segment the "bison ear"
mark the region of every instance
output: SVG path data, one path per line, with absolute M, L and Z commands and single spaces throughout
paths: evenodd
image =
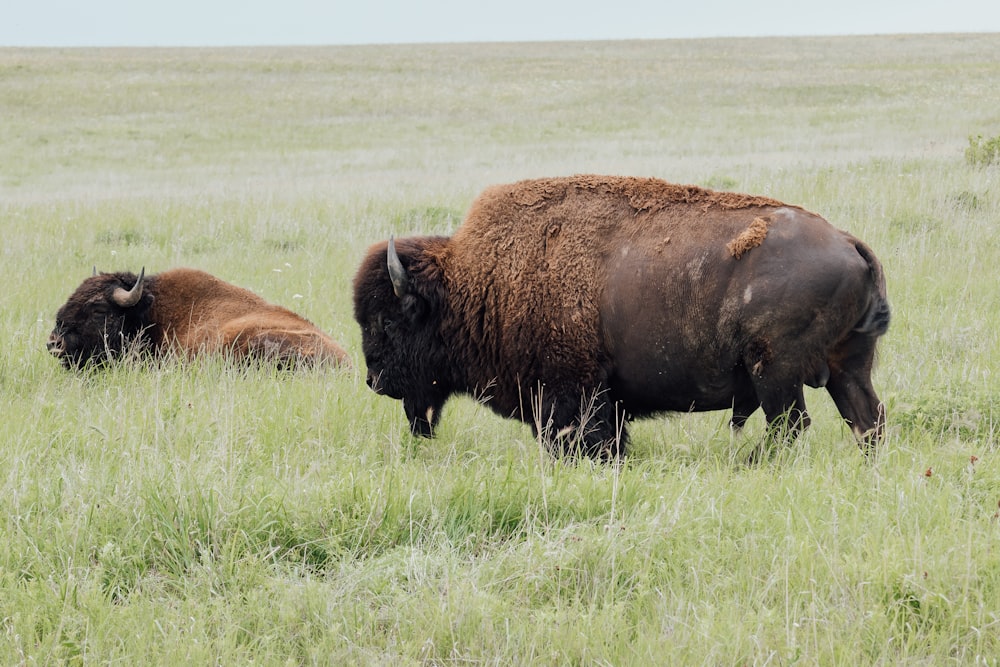
M 430 305 L 427 300 L 414 293 L 407 293 L 400 299 L 401 309 L 405 316 L 412 322 L 416 323 L 423 319 L 430 310 Z

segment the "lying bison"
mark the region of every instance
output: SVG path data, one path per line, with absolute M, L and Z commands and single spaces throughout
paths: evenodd
M 284 366 L 301 362 L 328 362 L 349 365 L 347 354 L 335 341 L 308 321 L 291 311 L 269 303 L 252 292 L 228 283 L 199 270 L 180 268 L 147 277 L 125 272 L 95 274 L 82 283 L 57 313 L 55 327 L 48 339 L 47 349 L 69 369 L 120 357 L 129 350 L 156 355 L 167 352 L 187 356 L 203 353 L 231 354 L 237 360 L 257 359 Z
M 870 380 L 877 339 L 887 331 L 890 316 L 882 267 L 867 245 L 806 210 L 764 197 L 715 191 L 649 179 L 595 176 L 530 180 L 490 188 L 480 195 L 453 237 L 412 237 L 372 245 L 354 280 L 354 315 L 361 327 L 368 383 L 374 391 L 401 400 L 413 434 L 431 437 L 446 399 L 455 392 L 475 395 L 499 414 L 527 421 L 550 446 L 597 457 L 624 455 L 627 420 L 666 411 L 704 411 L 731 408 L 734 429 L 761 406 L 771 429 L 792 437 L 809 424 L 802 386 L 825 387 L 862 445 L 871 446 L 883 431 L 884 411 Z

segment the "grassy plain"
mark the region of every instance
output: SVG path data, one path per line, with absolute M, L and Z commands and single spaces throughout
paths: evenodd
M 0 283 L 0 664 L 996 664 L 1000 651 L 1000 461 L 998 455 L 1000 170 L 965 163 L 969 135 L 1000 136 L 1000 35 L 199 50 L 0 50 Z M 815 422 L 806 436 L 762 466 L 745 466 L 746 451 L 763 430 L 757 414 L 746 435 L 731 442 L 723 412 L 638 422 L 630 460 L 621 467 L 552 461 L 523 426 L 497 417 L 466 398 L 449 403 L 436 441 L 410 439 L 399 403 L 373 395 L 356 373 L 311 371 L 288 376 L 216 362 L 150 365 L 77 375 L 64 372 L 43 350 L 56 308 L 92 268 L 158 271 L 180 265 L 200 267 L 299 311 L 336 336 L 363 366 L 350 304 L 350 279 L 366 246 L 390 233 L 449 233 L 479 189 L 514 178 L 585 172 L 633 174 L 765 194 L 805 206 L 868 241 L 885 264 L 895 316 L 874 381 L 889 410 L 888 440 L 872 462 L 864 461 L 824 391 L 806 394 Z

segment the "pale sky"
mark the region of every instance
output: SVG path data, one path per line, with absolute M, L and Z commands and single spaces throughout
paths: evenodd
M 2 0 L 0 15 L 0 46 L 179 46 L 298 45 L 626 39 L 737 36 L 881 34 L 944 32 L 1000 32 L 1000 0 L 441 0 Z

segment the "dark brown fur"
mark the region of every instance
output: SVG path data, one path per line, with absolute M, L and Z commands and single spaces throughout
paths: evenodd
M 112 296 L 117 289 L 131 290 L 139 276 L 129 273 L 99 274 L 85 280 L 58 312 L 55 327 L 49 339 L 48 349 L 69 368 L 118 356 L 131 349 L 150 352 L 155 355 L 172 354 L 187 357 L 205 353 L 227 353 L 238 360 L 261 359 L 284 365 L 301 362 L 328 362 L 350 365 L 347 354 L 334 340 L 307 320 L 288 309 L 270 303 L 248 290 L 238 287 L 199 270 L 179 268 L 145 278 L 140 301 L 131 307 L 119 307 Z
M 452 237 L 418 237 L 398 240 L 398 254 L 408 277 L 408 293 L 397 298 L 388 285 L 385 243 L 372 246 L 355 279 L 355 315 L 361 325 L 370 382 L 375 389 L 403 400 L 414 433 L 430 434 L 450 393 L 481 394 L 496 412 L 532 423 L 550 442 L 572 433 L 586 454 L 620 450 L 626 418 L 662 412 L 733 408 L 736 427 L 761 405 L 772 425 L 786 418 L 791 433 L 808 424 L 801 386 L 830 384 L 831 394 L 860 437 L 870 440 L 881 431 L 882 410 L 869 381 L 876 339 L 889 325 L 882 268 L 867 247 L 812 213 L 768 198 L 624 177 L 578 176 L 527 181 L 488 188 L 474 202 L 464 222 Z M 396 341 L 377 324 L 388 319 L 400 330 Z

